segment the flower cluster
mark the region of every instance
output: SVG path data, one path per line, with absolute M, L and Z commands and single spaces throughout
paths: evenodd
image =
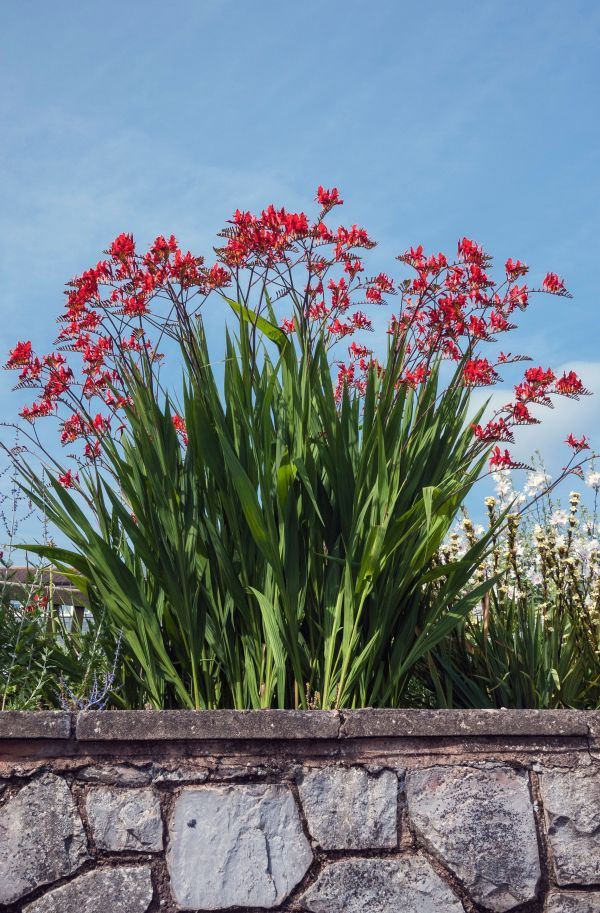
M 102 437 L 124 421 L 116 415 L 129 406 L 122 375 L 133 358 L 154 366 L 161 357 L 156 347 L 165 335 L 179 338 L 192 331 L 193 321 L 209 295 L 229 296 L 259 316 L 272 317 L 274 303 L 292 309 L 281 320 L 281 327 L 301 352 L 309 351 L 318 339 L 329 349 L 344 339 L 349 359 L 336 362 L 335 394 L 338 401 L 346 390 L 363 393 L 369 372 L 382 370 L 369 347 L 349 338 L 373 328 L 364 308 L 386 304 L 392 296 L 400 296 L 389 323 L 389 333 L 401 356 L 399 383 L 416 389 L 426 382 L 440 357 L 456 363 L 458 382 L 471 389 L 500 383 L 502 370 L 528 357 L 481 350 L 515 327 L 515 314 L 527 308 L 534 291 L 568 297 L 563 279 L 549 272 L 537 290 L 524 283 L 529 268 L 519 260 L 507 259 L 501 279 L 493 278 L 491 257 L 473 240 L 462 238 L 452 259 L 441 253 L 427 255 L 422 246 L 412 247 L 397 258 L 412 275 L 395 279 L 383 271 L 367 275 L 364 254 L 375 245 L 365 229 L 357 225 L 329 225 L 328 218 L 344 203 L 337 188 L 319 187 L 315 198 L 319 208 L 316 218 L 270 205 L 258 215 L 238 210 L 220 235 L 225 244 L 216 249 L 217 262 L 208 268 L 202 257 L 183 252 L 174 236 L 156 238 L 146 251 L 140 253 L 132 236 L 124 233 L 115 238 L 101 261 L 68 283 L 56 351 L 42 357 L 36 356 L 30 341 L 21 341 L 11 350 L 6 367 L 19 371 L 19 387 L 33 387 L 40 393 L 35 402 L 21 410 L 22 417 L 31 422 L 44 416 L 58 415 L 61 422 L 60 438 L 64 445 L 83 439 L 87 458 L 98 459 Z M 514 397 L 484 425 L 474 425 L 474 448 L 491 449 L 492 468 L 516 466 L 509 452 L 498 445 L 513 442 L 515 426 L 539 422 L 531 407 L 551 404 L 554 395 L 576 398 L 589 393 L 573 370 L 558 376 L 548 367 L 529 367 L 514 387 Z M 587 440 L 572 437 L 567 441 L 577 453 L 587 447 Z M 184 424 L 174 424 L 183 444 L 187 439 Z
M 496 590 L 497 599 L 533 600 L 543 615 L 549 609 L 563 606 L 576 612 L 578 619 L 595 644 L 600 632 L 600 532 L 597 508 L 600 489 L 600 473 L 592 469 L 585 476 L 585 482 L 594 491 L 594 504 L 591 509 L 585 506 L 580 491 L 571 491 L 565 508 L 552 495 L 553 481 L 544 467 L 529 471 L 522 493 L 515 489 L 511 473 L 506 471 L 494 471 L 495 494 L 486 498 L 485 503 L 490 522 L 494 523 L 500 512 L 511 510 L 506 523 L 494 537 L 492 551 L 478 572 L 482 579 L 500 572 L 503 576 Z M 475 524 L 465 512 L 463 519 L 444 546 L 441 557 L 444 562 L 459 557 L 485 533 L 484 525 Z M 531 498 L 534 502 L 524 510 Z
M 58 317 L 59 328 L 56 351 L 42 357 L 35 356 L 31 341 L 18 342 L 9 354 L 6 368 L 19 371 L 17 388 L 30 387 L 39 391 L 37 400 L 21 410 L 21 417 L 31 422 L 48 415 L 58 415 L 61 422 L 60 439 L 62 444 L 70 444 L 79 439 L 85 439 L 84 456 L 96 460 L 101 452 L 100 439 L 109 432 L 115 415 L 129 403 L 123 392 L 122 372 L 128 357 L 143 356 L 153 362 L 161 359 L 149 337 L 149 330 L 159 327 L 159 334 L 169 333 L 184 316 L 188 317 L 197 300 L 203 301 L 214 289 L 225 289 L 231 282 L 230 272 L 219 263 L 206 268 L 203 258 L 181 250 L 174 236 L 156 238 L 147 251 L 138 254 L 133 236 L 123 233 L 116 238 L 106 252 L 106 258 L 68 283 L 64 312 Z M 69 472 L 59 478 L 64 487 L 73 487 L 79 478 Z M 162 300 L 168 304 L 162 315 L 155 305 Z

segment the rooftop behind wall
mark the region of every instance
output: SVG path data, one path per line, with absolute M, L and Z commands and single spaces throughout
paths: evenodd
M 311 911 L 315 913 L 503 913 L 600 913 L 600 712 L 548 711 L 419 711 L 364 710 L 339 712 L 249 711 L 108 711 L 88 713 L 0 713 L 0 910 L 9 913 L 174 913 L 178 910 Z

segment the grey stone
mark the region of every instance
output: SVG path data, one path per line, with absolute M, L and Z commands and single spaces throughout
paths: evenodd
M 439 767 L 412 771 L 407 775 L 406 792 L 410 819 L 424 844 L 451 871 L 459 878 L 476 902 L 501 913 L 535 898 L 541 875 L 535 824 L 526 774 L 504 766 L 478 770 L 462 766 Z
M 76 736 L 78 740 L 109 740 L 140 741 L 172 739 L 176 740 L 291 739 L 337 739 L 340 725 L 340 716 L 336 711 L 305 711 L 265 709 L 245 711 L 225 710 L 204 711 L 184 710 L 170 710 L 81 712 L 77 715 Z
M 326 850 L 382 848 L 395 848 L 398 841 L 397 814 L 398 778 L 393 771 L 385 770 L 374 776 L 361 767 L 343 768 L 330 766 L 303 771 L 297 779 L 301 801 L 312 837 Z
M 583 893 L 569 892 L 556 892 L 548 895 L 544 909 L 546 913 L 600 913 L 600 893 L 596 892 L 587 892 Z
M 204 766 L 200 766 L 178 762 L 177 766 L 169 767 L 158 765 L 154 765 L 152 771 L 152 779 L 154 783 L 184 783 L 188 782 L 203 783 L 208 779 L 211 772 L 210 769 Z
M 137 867 L 128 866 L 120 868 L 102 868 L 80 875 L 72 881 L 49 892 L 24 908 L 24 913 L 146 913 L 153 897 L 153 890 L 149 866 Z
M 55 711 L 0 711 L 0 739 L 58 739 L 62 740 L 69 739 L 71 735 L 72 717 L 71 712 Z
M 280 904 L 305 875 L 312 861 L 312 850 L 303 832 L 297 808 L 291 791 L 285 785 L 232 785 L 184 789 L 176 801 L 170 832 L 170 843 L 167 859 L 173 897 L 179 910 L 216 910 L 231 907 L 254 907 L 271 908 Z
M 163 829 L 160 804 L 158 796 L 152 789 L 122 789 L 106 787 L 98 787 L 90 790 L 86 798 L 87 814 L 96 846 L 100 849 L 115 851 L 129 850 L 147 852 L 160 852 L 163 847 Z
M 145 769 L 124 764 L 122 765 L 112 765 L 94 765 L 81 769 L 77 774 L 77 778 L 86 782 L 93 782 L 109 784 L 117 784 L 127 786 L 141 786 L 146 785 L 150 782 L 151 776 L 149 767 Z
M 317 880 L 303 895 L 300 902 L 303 909 L 316 913 L 464 913 L 464 906 L 432 868 L 430 864 L 419 854 L 395 859 L 384 859 L 378 858 L 342 860 L 329 865 L 322 871 Z
M 600 721 L 600 713 L 563 710 L 414 710 L 365 708 L 365 709 L 342 711 L 343 720 L 340 730 L 340 738 L 393 737 L 468 737 L 505 736 L 522 737 L 537 736 L 586 737 L 593 722 L 593 713 Z
M 541 777 L 543 801 L 548 830 L 548 838 L 552 852 L 557 881 L 559 885 L 576 884 L 591 885 L 600 883 L 600 769 L 596 766 L 572 770 L 550 769 L 545 771 Z
M 70 791 L 64 779 L 51 774 L 47 774 L 26 785 L 0 809 L 0 903 L 12 903 L 39 887 L 71 874 L 78 869 L 87 857 L 87 847 L 83 826 Z

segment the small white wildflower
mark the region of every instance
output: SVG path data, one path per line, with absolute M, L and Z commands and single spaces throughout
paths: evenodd
M 586 481 L 587 485 L 597 490 L 600 488 L 600 472 L 596 471 L 590 471 L 586 477 Z
M 551 477 L 547 473 L 540 471 L 536 471 L 534 472 L 529 472 L 527 476 L 527 480 L 524 487 L 525 494 L 529 496 L 534 496 L 545 490 L 551 481 Z
M 541 586 L 543 582 L 543 577 L 540 571 L 534 568 L 529 568 L 526 573 L 526 576 L 530 583 L 535 586 Z
M 513 490 L 512 481 L 509 473 L 505 471 L 500 472 L 494 472 L 494 484 L 499 497 L 503 498 L 511 494 Z
M 561 526 L 565 525 L 568 521 L 568 515 L 566 511 L 562 509 L 555 509 L 550 518 L 550 523 L 554 526 Z
M 480 537 L 484 535 L 485 531 L 485 527 L 481 524 L 477 524 L 474 529 L 474 533 L 476 537 Z

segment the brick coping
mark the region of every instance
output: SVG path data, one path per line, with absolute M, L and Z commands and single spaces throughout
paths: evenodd
M 358 710 L 325 711 L 265 710 L 213 710 L 209 711 L 167 710 L 65 712 L 61 711 L 0 711 L 0 740 L 31 739 L 73 740 L 78 742 L 127 741 L 262 740 L 332 740 L 378 738 L 476 738 L 545 736 L 559 738 L 585 737 L 600 738 L 600 711 L 546 710 L 406 710 L 366 708 Z

